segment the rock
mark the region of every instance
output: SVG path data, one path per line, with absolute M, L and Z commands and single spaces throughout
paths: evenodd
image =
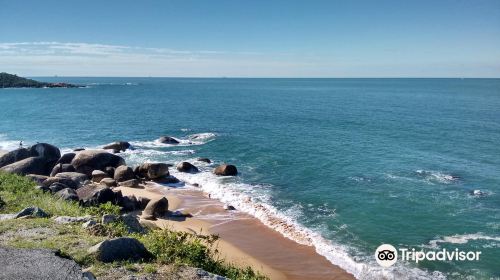
M 67 185 L 60 183 L 56 182 L 56 183 L 51 184 L 48 188 L 49 191 L 54 194 L 64 189 L 69 188 Z
M 88 185 L 77 190 L 77 193 L 80 199 L 80 203 L 84 206 L 95 206 L 104 203 L 109 202 L 116 203 L 117 199 L 115 193 L 108 187 Z
M 88 221 L 83 223 L 82 226 L 83 229 L 87 229 L 97 224 L 94 220 L 90 220 Z
M 61 155 L 60 150 L 56 147 L 52 145 L 45 143 L 37 143 L 29 148 L 32 157 L 40 157 L 45 159 L 47 163 L 51 163 L 55 165 L 56 162 L 60 159 Z
M 83 151 L 86 149 L 84 148 L 76 148 L 72 150 L 75 152 Z
M 99 170 L 104 171 L 106 167 L 117 167 L 121 165 L 125 165 L 125 160 L 119 156 L 107 152 L 95 150 L 85 150 L 78 153 L 72 161 L 71 163 L 75 168 L 77 172 L 85 174 L 90 176 L 94 170 Z
M 208 163 L 211 163 L 211 160 L 207 158 L 197 158 L 197 161 Z
M 138 197 L 136 198 L 139 206 L 139 208 L 137 208 L 142 210 L 145 209 L 147 205 L 150 201 L 150 199 L 146 197 Z
M 74 172 L 63 172 L 56 174 L 55 177 L 69 179 L 77 183 L 81 186 L 88 180 L 89 180 L 89 177 L 86 175 L 82 173 Z
M 119 205 L 126 211 L 135 211 L 136 209 L 140 209 L 140 205 L 137 200 L 135 196 L 125 196 L 120 200 Z
M 106 178 L 102 179 L 99 183 L 99 184 L 109 187 L 113 187 L 117 186 L 117 183 L 114 179 L 110 178 Z
M 195 173 L 199 172 L 198 168 L 190 163 L 188 162 L 180 162 L 176 167 L 179 172 L 191 173 Z
M 37 185 L 39 186 L 35 186 L 35 189 L 45 192 L 50 191 L 49 187 L 41 186 L 43 185 Z
M 37 207 L 33 206 L 26 208 L 17 213 L 15 216 L 16 220 L 18 218 L 28 217 L 37 218 L 42 218 L 49 217 L 49 215 L 41 209 Z
M 102 179 L 107 178 L 108 178 L 108 174 L 103 171 L 99 170 L 95 170 L 91 172 L 92 180 L 92 181 L 97 183 L 101 182 Z
M 49 178 L 50 177 L 43 175 L 29 174 L 25 176 L 27 177 L 36 183 L 42 185 L 45 180 Z
M 54 194 L 62 199 L 70 201 L 78 201 L 79 199 L 77 194 L 75 190 L 70 188 L 65 188 L 55 193 L 57 194 Z
M 74 167 L 70 164 L 64 164 L 60 163 L 62 164 L 56 164 L 52 170 L 50 174 L 51 177 L 53 177 L 57 174 L 63 172 L 73 172 L 75 171 Z
M 80 183 L 72 180 L 72 179 L 60 177 L 48 177 L 42 184 L 43 186 L 48 187 L 49 187 L 55 183 L 59 183 L 73 189 L 78 189 L 81 185 Z
M 58 224 L 62 224 L 79 223 L 87 222 L 92 220 L 92 217 L 90 216 L 73 217 L 69 216 L 60 216 L 54 218 L 54 222 Z
M 129 180 L 118 183 L 118 185 L 122 187 L 135 188 L 139 188 L 139 180 L 135 179 L 130 179 L 132 180 Z
M 224 210 L 236 210 L 235 207 L 234 207 L 231 205 L 226 204 L 223 206 Z
M 104 241 L 90 248 L 88 251 L 90 254 L 94 255 L 97 260 L 108 263 L 116 261 L 133 260 L 138 261 L 143 259 L 147 259 L 151 258 L 151 254 L 147 250 L 142 243 L 140 243 L 137 239 L 126 237 L 121 237 Z
M 25 148 L 20 148 L 6 153 L 0 156 L 0 168 L 4 166 L 9 165 L 18 161 L 31 157 L 31 154 L 29 150 Z
M 219 166 L 214 169 L 213 173 L 220 176 L 236 176 L 238 172 L 236 167 L 233 165 L 229 165 L 225 164 Z
M 45 249 L 20 249 L 0 247 L 0 274 L 0 279 L 40 279 L 63 280 L 80 280 L 89 279 L 88 274 L 84 275 L 80 266 L 73 260 L 63 257 L 56 251 Z
M 41 175 L 49 175 L 52 169 L 53 165 L 48 165 L 45 159 L 41 157 L 30 157 L 25 159 L 24 159 L 2 167 L 0 170 L 8 173 L 12 173 L 20 175 L 32 174 Z
M 136 166 L 135 174 L 139 177 L 149 179 L 153 179 L 151 180 L 158 179 L 164 177 L 169 176 L 168 165 L 164 163 L 144 163 L 137 167 Z
M 486 195 L 486 193 L 478 189 L 476 190 L 474 190 L 470 191 L 470 195 L 475 196 L 482 196 Z
M 121 219 L 125 225 L 129 233 L 143 233 L 146 231 L 145 229 L 140 223 L 136 216 L 132 214 L 123 214 L 122 216 L 121 214 Z
M 180 182 L 180 180 L 173 176 L 169 176 L 161 178 L 155 180 L 155 182 L 157 182 L 163 184 L 176 184 Z
M 118 220 L 118 217 L 114 215 L 110 214 L 106 214 L 102 216 L 102 218 L 101 223 L 104 224 L 112 223 Z
M 121 141 L 119 141 L 117 142 L 111 143 L 104 146 L 103 149 L 117 150 L 118 152 L 121 151 L 125 151 L 131 147 L 130 143 Z
M 114 179 L 118 182 L 126 181 L 130 180 L 135 179 L 135 175 L 133 169 L 130 167 L 123 165 L 118 167 L 117 167 L 114 172 Z
M 76 155 L 76 153 L 65 153 L 67 154 L 63 154 L 56 163 L 56 165 L 59 164 L 71 164 L 72 161 Z
M 178 144 L 179 142 L 179 141 L 171 137 L 167 136 L 163 136 L 158 139 L 158 142 L 165 144 Z
M 115 168 L 110 166 L 106 167 L 104 171 L 108 174 L 110 178 L 114 178 Z
M 164 197 L 157 199 L 153 199 L 149 201 L 142 214 L 142 218 L 146 219 L 147 220 L 155 220 L 159 217 L 165 216 L 168 212 L 168 200 Z

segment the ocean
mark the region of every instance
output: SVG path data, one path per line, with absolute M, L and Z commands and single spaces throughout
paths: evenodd
M 54 144 L 66 151 L 80 147 L 93 148 L 118 140 L 130 142 L 135 149 L 121 154 L 130 166 L 148 160 L 174 163 L 185 160 L 194 162 L 203 171 L 195 176 L 171 172 L 182 179 L 200 183 L 205 192 L 256 217 L 292 239 L 295 235 L 269 222 L 273 215 L 284 219 L 308 238 L 296 241 L 313 246 L 329 260 L 362 279 L 390 278 L 485 279 L 500 277 L 500 79 L 273 79 L 193 78 L 75 78 L 53 77 L 36 79 L 51 82 L 61 81 L 80 84 L 87 87 L 74 89 L 0 89 L 0 150 L 14 150 L 22 140 L 26 146 L 40 141 Z M 417 250 L 448 250 L 482 251 L 480 261 L 442 261 L 400 262 L 385 270 L 374 261 L 375 248 L 384 243 Z M 237 166 L 240 173 L 237 178 L 217 178 L 209 172 L 214 166 L 195 162 L 196 157 L 207 157 L 218 163 L 227 162 Z M 176 146 L 160 144 L 154 140 L 164 135 L 175 137 L 182 142 Z M 265 208 L 248 206 L 248 200 Z M 473 190 L 480 190 L 480 195 L 471 195 Z

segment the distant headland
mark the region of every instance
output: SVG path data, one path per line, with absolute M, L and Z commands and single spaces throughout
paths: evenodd
M 0 88 L 75 88 L 80 86 L 67 83 L 53 83 L 41 82 L 17 76 L 17 75 L 2 72 L 0 75 Z

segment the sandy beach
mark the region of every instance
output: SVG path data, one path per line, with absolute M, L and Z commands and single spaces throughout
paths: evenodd
M 120 187 L 114 190 L 119 190 L 125 195 L 132 195 L 152 198 L 162 196 L 168 197 L 170 211 L 179 211 L 192 214 L 192 218 L 178 218 L 174 217 L 152 221 L 140 220 L 146 224 L 153 224 L 158 227 L 194 233 L 211 234 L 217 234 L 220 238 L 217 245 L 222 257 L 228 261 L 242 267 L 250 266 L 272 279 L 355 279 L 352 275 L 332 264 L 324 257 L 316 253 L 313 247 L 301 245 L 284 237 L 277 232 L 267 227 L 255 218 L 241 212 L 224 210 L 222 202 L 209 198 L 201 192 L 190 190 L 182 190 L 154 184 L 148 184 L 145 189 L 140 189 Z

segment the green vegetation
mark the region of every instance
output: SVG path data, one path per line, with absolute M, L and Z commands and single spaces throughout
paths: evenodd
M 56 224 L 52 218 L 31 218 L 0 221 L 0 245 L 21 248 L 45 248 L 59 250 L 62 254 L 71 258 L 84 267 L 91 267 L 91 271 L 97 276 L 108 275 L 116 268 L 122 268 L 135 274 L 175 273 L 175 268 L 186 265 L 201 268 L 209 272 L 235 279 L 267 279 L 254 271 L 249 267 L 243 270 L 220 259 L 216 248 L 218 236 L 194 235 L 189 233 L 166 230 L 151 230 L 144 234 L 130 234 L 122 221 L 118 221 L 104 225 L 96 233 L 82 228 L 80 224 Z M 119 208 L 111 204 L 103 204 L 98 207 L 81 207 L 76 203 L 58 199 L 50 194 L 36 189 L 35 183 L 25 177 L 0 172 L 0 196 L 5 203 L 0 209 L 0 213 L 14 213 L 30 206 L 37 206 L 53 216 L 75 216 L 94 215 L 97 221 L 102 214 L 119 214 Z M 149 262 L 143 263 L 117 262 L 110 264 L 105 264 L 97 261 L 86 252 L 88 248 L 108 238 L 120 236 L 128 236 L 136 238 L 142 242 L 155 258 Z
M 54 87 L 75 87 L 77 86 L 65 83 L 52 83 L 40 82 L 30 79 L 19 77 L 19 76 L 2 72 L 0 75 L 0 88 L 24 88 L 26 87 L 31 88 Z

